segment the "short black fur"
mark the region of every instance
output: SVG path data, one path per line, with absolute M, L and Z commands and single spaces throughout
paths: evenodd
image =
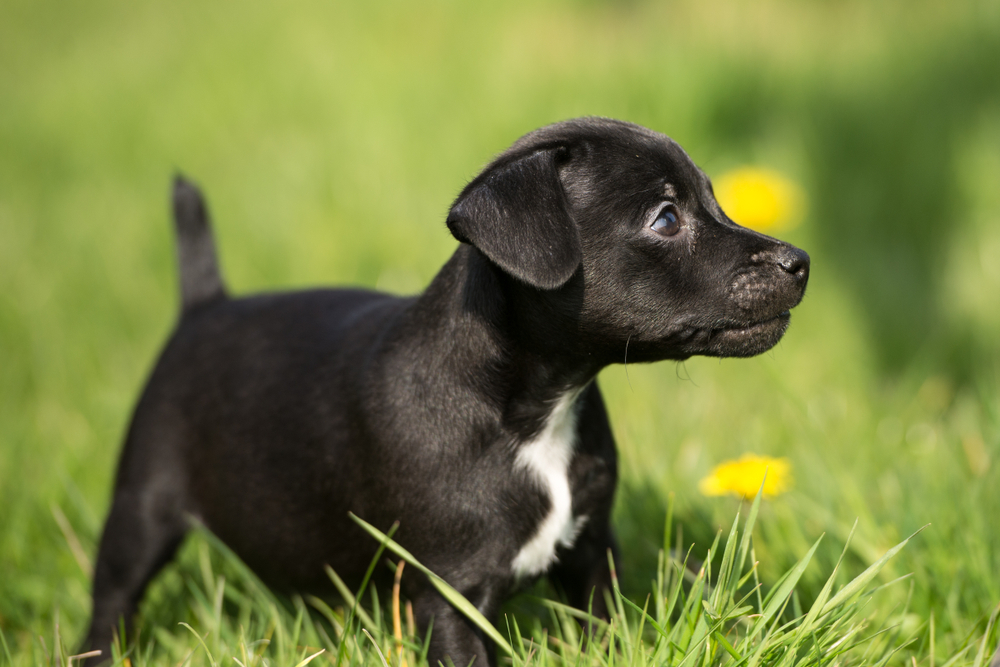
M 584 118 L 551 125 L 522 137 L 464 189 L 448 215 L 448 227 L 462 243 L 422 295 L 408 299 L 357 289 L 323 290 L 229 299 L 219 274 L 204 204 L 195 186 L 179 178 L 174 186 L 183 313 L 138 402 L 125 444 L 95 570 L 93 618 L 85 647 L 107 650 L 119 618 L 131 619 L 148 581 L 171 559 L 193 516 L 210 528 L 270 585 L 287 590 L 331 593 L 324 564 L 353 582 L 363 573 L 378 545 L 348 519 L 349 510 L 384 530 L 399 520 L 398 541 L 467 597 L 491 620 L 512 591 L 546 571 L 575 605 L 585 606 L 592 595 L 595 613 L 605 614 L 602 591 L 611 585 L 606 552 L 616 549 L 609 521 L 617 475 L 615 446 L 595 376 L 605 365 L 628 362 L 684 359 L 692 355 L 752 356 L 778 342 L 806 286 L 810 259 L 799 249 L 734 224 L 716 204 L 709 181 L 674 141 L 642 127 L 608 119 Z M 419 576 L 404 577 L 421 629 L 434 617 L 429 664 L 448 658 L 457 665 L 494 663 L 488 642 Z M 681 226 L 672 236 L 660 236 L 650 225 L 664 206 L 675 206 Z M 554 516 L 559 535 L 543 528 Z

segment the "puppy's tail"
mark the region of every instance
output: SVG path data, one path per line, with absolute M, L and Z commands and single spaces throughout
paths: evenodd
M 173 192 L 173 208 L 177 246 L 182 308 L 182 315 L 201 305 L 226 297 L 226 292 L 219 269 L 208 213 L 202 194 L 196 185 L 179 174 L 174 177 Z

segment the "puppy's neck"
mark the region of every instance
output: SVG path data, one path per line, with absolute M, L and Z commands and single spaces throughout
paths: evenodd
M 516 433 L 527 436 L 537 433 L 549 415 L 550 407 L 569 393 L 577 394 L 590 383 L 602 366 L 580 349 L 576 323 L 582 289 L 573 288 L 546 292 L 520 283 L 493 265 L 475 248 L 463 243 L 414 304 L 410 316 L 434 325 L 422 329 L 428 332 L 423 343 L 436 349 L 435 357 L 453 373 L 460 376 L 500 411 L 504 422 Z

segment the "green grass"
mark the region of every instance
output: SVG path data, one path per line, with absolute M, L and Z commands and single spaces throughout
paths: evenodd
M 913 586 L 905 606 L 880 615 L 874 605 L 902 579 L 878 587 L 872 582 L 913 537 L 906 539 L 842 587 L 835 584 L 840 561 L 810 605 L 805 607 L 795 589 L 821 543 L 822 537 L 767 591 L 760 583 L 752 531 L 760 509 L 760 497 L 751 504 L 743 528 L 737 515 L 723 543 L 717 535 L 696 574 L 691 568 L 691 550 L 671 549 L 672 522 L 668 517 L 652 587 L 641 607 L 617 588 L 608 594 L 611 617 L 607 623 L 550 598 L 523 597 L 503 614 L 501 629 L 495 628 L 453 589 L 432 574 L 389 537 L 359 520 L 383 546 L 371 564 L 377 568 L 384 553 L 392 552 L 428 574 L 445 597 L 469 615 L 495 641 L 502 660 L 516 667 L 555 664 L 628 665 L 713 665 L 728 666 L 844 664 L 885 664 L 920 638 L 904 625 Z M 217 538 L 199 529 L 188 550 L 196 549 L 198 568 L 181 568 L 180 577 L 190 601 L 174 632 L 148 616 L 138 624 L 138 637 L 124 638 L 112 649 L 115 665 L 127 661 L 136 667 L 166 663 L 215 666 L 229 662 L 246 666 L 284 664 L 301 666 L 314 659 L 339 665 L 426 665 L 426 638 L 415 634 L 410 614 L 396 633 L 372 584 L 371 614 L 359 605 L 368 578 L 356 595 L 345 591 L 343 606 L 332 607 L 315 597 L 276 598 Z M 57 613 L 50 631 L 15 659 L 12 664 L 66 664 L 73 654 L 63 638 Z M 968 638 L 952 663 L 984 665 L 997 634 L 993 614 L 981 638 Z
M 696 484 L 716 463 L 748 451 L 791 458 L 796 489 L 762 504 L 754 526 L 753 554 L 764 596 L 819 542 L 781 618 L 794 637 L 835 569 L 834 592 L 927 523 L 869 585 L 911 575 L 850 612 L 869 632 L 893 628 L 840 662 L 970 666 L 997 646 L 987 627 L 1000 599 L 1000 216 L 1000 13 L 995 2 L 799 2 L 794 0 L 641 2 L 401 3 L 96 3 L 10 0 L 0 8 L 0 632 L 0 664 L 49 664 L 80 640 L 89 612 L 89 565 L 107 506 L 116 456 L 132 403 L 175 317 L 177 298 L 167 203 L 168 180 L 177 168 L 201 182 L 210 198 L 226 279 L 236 293 L 334 283 L 362 284 L 405 293 L 420 290 L 455 247 L 442 221 L 451 199 L 489 158 L 529 129 L 566 117 L 595 113 L 632 120 L 672 135 L 711 176 L 744 162 L 775 168 L 804 185 L 811 205 L 803 225 L 785 235 L 814 257 L 810 289 L 781 345 L 760 358 L 608 368 L 600 378 L 621 450 L 622 480 L 614 520 L 622 546 L 621 592 L 642 608 L 651 581 L 676 582 L 682 571 L 673 559 L 658 557 L 670 493 L 685 547 L 701 559 L 740 509 L 739 500 L 702 498 Z M 196 534 L 152 586 L 144 606 L 138 662 L 153 664 L 242 660 L 296 665 L 337 625 L 306 603 L 274 598 L 206 536 Z M 585 661 L 604 665 L 669 661 L 662 636 L 625 601 L 614 632 L 584 646 Z M 509 607 L 528 647 L 547 645 L 530 659 L 577 661 L 572 633 L 559 608 L 522 596 Z M 666 632 L 711 616 L 683 586 L 673 616 L 650 601 L 651 616 Z M 380 664 L 366 636 L 349 633 L 352 660 Z M 740 614 L 722 634 L 736 651 L 753 621 Z M 712 635 L 705 646 L 687 664 L 733 657 Z M 718 592 L 724 550 L 719 548 L 710 583 Z M 368 628 L 386 650 L 384 627 Z M 819 664 L 818 653 L 796 653 L 799 660 Z M 515 636 L 515 663 L 528 660 Z

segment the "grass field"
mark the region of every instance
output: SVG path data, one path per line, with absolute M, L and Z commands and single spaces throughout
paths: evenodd
M 0 634 L 0 664 L 50 665 L 72 652 L 88 621 L 90 567 L 108 501 L 118 448 L 136 394 L 175 318 L 178 303 L 167 202 L 169 178 L 178 168 L 202 184 L 210 197 L 224 272 L 234 293 L 349 282 L 403 293 L 419 291 L 456 246 L 442 222 L 451 199 L 488 159 L 529 129 L 563 118 L 592 114 L 624 118 L 669 134 L 714 178 L 741 164 L 773 168 L 804 188 L 809 203 L 801 225 L 782 234 L 814 258 L 809 291 L 781 345 L 757 359 L 613 366 L 600 376 L 623 458 L 615 524 L 623 547 L 622 592 L 641 608 L 653 581 L 651 612 L 663 634 L 623 601 L 614 631 L 581 650 L 589 664 L 904 664 L 925 666 L 985 664 L 1000 639 L 990 619 L 1000 603 L 1000 7 L 996 2 L 729 0 L 372 3 L 280 2 L 152 3 L 5 0 L 0 9 Z M 132 664 L 255 664 L 296 664 L 322 646 L 335 663 L 342 612 L 273 597 L 209 536 L 195 535 L 152 587 L 142 611 L 140 647 Z M 789 457 L 795 488 L 760 504 L 750 555 L 766 596 L 821 539 L 785 607 L 772 612 L 763 598 L 726 621 L 752 583 L 722 552 L 733 519 L 750 504 L 700 494 L 697 483 L 717 464 L 746 452 Z M 528 649 L 515 642 L 514 664 L 577 660 L 565 611 L 538 602 L 542 588 L 510 604 Z M 661 603 L 681 573 L 675 563 L 657 561 L 670 494 L 685 546 L 700 560 L 723 530 L 703 608 L 698 587 L 680 589 L 677 614 Z M 910 577 L 822 615 L 823 604 L 890 549 L 927 524 L 863 589 Z M 365 635 L 348 632 L 350 661 L 380 664 Z M 844 654 L 829 648 L 841 637 L 868 637 L 881 627 L 890 631 Z M 383 618 L 364 595 L 374 637 L 388 650 Z M 782 638 L 764 620 L 798 618 Z M 543 632 L 563 638 L 535 651 Z M 830 590 L 823 588 L 844 553 Z

